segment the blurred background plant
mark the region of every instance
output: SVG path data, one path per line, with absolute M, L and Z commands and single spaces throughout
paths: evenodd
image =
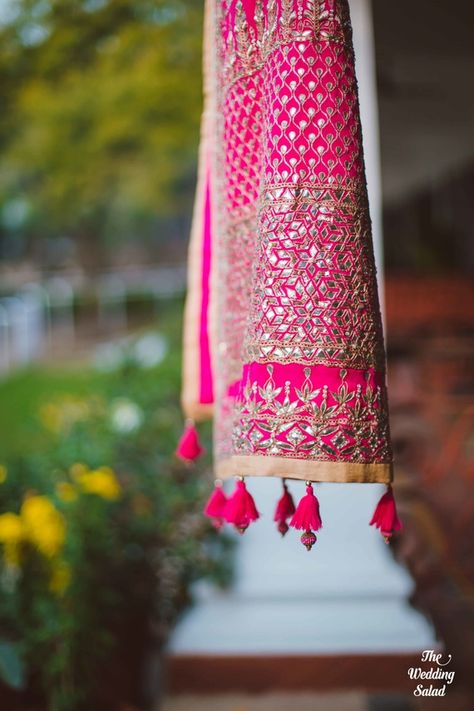
M 184 244 L 183 220 L 187 222 L 194 189 L 195 157 L 201 102 L 201 43 L 202 1 L 196 0 L 20 0 L 10 2 L 3 0 L 0 27 L 0 99 L 3 108 L 0 120 L 0 149 L 3 155 L 0 167 L 1 243 L 7 255 L 33 254 L 51 268 L 76 258 L 87 271 L 96 271 L 106 264 L 111 249 L 126 243 L 132 246 L 138 232 L 143 245 L 159 256 L 174 249 L 169 236 Z
M 192 582 L 206 576 L 224 585 L 230 574 L 229 542 L 207 525 L 200 513 L 205 466 L 189 470 L 174 459 L 173 450 L 180 433 L 181 417 L 176 398 L 180 365 L 175 342 L 158 333 L 146 335 L 148 345 L 168 343 L 160 364 L 145 368 L 131 356 L 144 350 L 139 337 L 117 347 L 123 358 L 105 372 L 90 368 L 64 370 L 59 374 L 46 368 L 23 372 L 0 388 L 3 412 L 10 412 L 10 438 L 2 438 L 0 480 L 0 672 L 3 683 L 18 690 L 7 697 L 12 708 L 47 708 L 51 710 L 119 708 L 119 703 L 142 704 L 148 693 L 152 699 L 157 697 L 156 660 L 179 613 L 190 603 Z M 16 416 L 17 403 L 8 396 L 24 389 L 25 397 Z

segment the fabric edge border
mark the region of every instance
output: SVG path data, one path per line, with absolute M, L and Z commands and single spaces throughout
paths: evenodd
M 352 483 L 383 483 L 387 484 L 393 482 L 393 463 L 367 463 L 315 460 L 292 459 L 281 457 L 255 455 L 257 456 L 234 455 L 217 463 L 215 467 L 216 478 L 225 479 L 238 476 L 276 477 L 317 482 Z

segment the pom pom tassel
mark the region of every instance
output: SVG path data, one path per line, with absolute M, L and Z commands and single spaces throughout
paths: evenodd
M 322 522 L 319 510 L 319 502 L 313 491 L 313 488 L 310 482 L 307 482 L 306 490 L 306 494 L 300 501 L 290 522 L 291 527 L 304 531 L 300 540 L 309 552 L 316 542 L 317 538 L 314 532 L 318 530 L 322 527 Z
M 253 498 L 247 489 L 243 478 L 237 481 L 236 488 L 234 492 L 227 502 L 224 512 L 224 517 L 227 522 L 233 525 L 240 534 L 243 534 L 251 522 L 256 521 L 260 516 L 258 512 Z
M 377 505 L 370 523 L 380 530 L 387 544 L 390 542 L 391 537 L 395 531 L 401 530 L 402 526 L 397 514 L 395 499 L 393 493 L 392 487 L 388 485 L 386 493 L 381 498 Z
M 223 491 L 222 484 L 219 480 L 216 480 L 214 489 L 204 508 L 204 514 L 211 519 L 212 525 L 218 530 L 224 525 L 224 512 L 228 500 Z
M 278 524 L 277 528 L 283 538 L 287 532 L 289 527 L 288 526 L 287 520 L 292 517 L 295 512 L 295 506 L 293 498 L 289 491 L 285 481 L 283 479 L 283 493 L 277 504 L 274 516 L 274 521 Z
M 187 420 L 185 426 L 184 430 L 176 449 L 176 455 L 182 460 L 189 463 L 194 461 L 205 452 L 200 442 L 198 433 L 192 420 Z

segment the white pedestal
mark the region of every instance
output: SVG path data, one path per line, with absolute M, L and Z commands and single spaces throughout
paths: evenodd
M 406 602 L 413 586 L 408 573 L 394 561 L 380 534 L 368 525 L 377 501 L 383 491 L 380 485 L 342 484 L 323 484 L 315 487 L 320 500 L 324 526 L 312 551 L 307 553 L 293 530 L 281 541 L 272 520 L 274 506 L 281 493 L 281 481 L 248 478 L 248 484 L 264 517 L 247 531 L 240 541 L 237 558 L 236 584 L 230 593 L 222 594 L 204 586 L 200 588 L 197 606 L 185 616 L 171 640 L 170 651 L 177 654 L 212 653 L 232 654 L 393 653 L 417 651 L 435 646 L 434 632 L 429 623 Z M 381 193 L 378 124 L 371 10 L 369 0 L 350 0 L 364 142 L 364 148 L 374 244 L 382 302 L 382 264 Z M 296 500 L 304 493 L 304 482 L 290 484 Z
M 231 591 L 222 593 L 206 586 L 199 586 L 197 605 L 182 619 L 171 640 L 170 651 L 175 654 L 274 654 L 393 653 L 417 651 L 435 646 L 434 631 L 425 618 L 408 605 L 407 598 L 412 588 L 412 582 L 406 571 L 396 563 L 380 534 L 367 525 L 383 488 L 378 485 L 343 484 L 322 484 L 316 486 L 324 524 L 312 552 L 307 552 L 299 541 L 298 533 L 292 530 L 281 540 L 272 520 L 273 509 L 281 490 L 281 482 L 273 479 L 249 479 L 248 483 L 263 516 L 239 540 L 236 564 L 236 581 Z M 304 483 L 289 483 L 296 500 L 304 491 Z

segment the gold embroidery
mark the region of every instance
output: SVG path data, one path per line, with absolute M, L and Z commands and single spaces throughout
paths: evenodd
M 341 43 L 348 47 L 351 45 L 352 35 L 347 0 L 296 0 L 281 0 L 279 9 L 276 0 L 256 0 L 252 26 L 249 22 L 242 0 L 236 0 L 234 26 L 222 34 L 225 38 L 223 70 L 222 74 L 224 86 L 228 88 L 236 81 L 251 73 L 258 72 L 273 51 L 288 43 L 310 41 Z M 221 23 L 222 28 L 231 11 L 232 4 L 224 1 L 222 5 Z
M 355 368 L 375 367 L 382 370 L 384 366 L 384 354 L 379 313 L 372 307 L 377 301 L 374 265 L 370 247 L 371 239 L 365 195 L 353 189 L 336 188 L 330 184 L 280 184 L 267 186 L 263 193 L 259 218 L 260 234 L 247 340 L 244 351 L 244 361 L 338 365 Z
M 215 449 L 218 459 L 232 457 L 230 433 L 234 427 L 234 450 L 240 459 L 275 461 L 274 473 L 278 475 L 278 462 L 292 460 L 300 472 L 304 463 L 326 472 L 346 466 L 349 481 L 351 465 L 365 481 L 388 474 L 390 457 L 385 387 L 348 392 L 349 401 L 339 387 L 326 393 L 326 412 L 303 411 L 304 400 L 290 386 L 274 410 L 253 416 L 242 401 L 235 412 L 234 399 L 228 395 L 229 386 L 240 378 L 242 362 L 321 364 L 328 366 L 384 370 L 384 355 L 370 232 L 347 0 L 256 0 L 253 16 L 247 15 L 241 0 L 217 0 L 215 39 L 215 151 L 213 155 L 213 195 L 215 200 L 218 269 L 214 290 L 220 305 L 217 339 L 218 377 L 216 383 Z M 323 391 L 314 399 L 320 410 L 324 401 Z M 259 403 L 249 395 L 248 407 L 258 408 Z M 366 463 L 373 457 L 377 464 Z M 259 426 L 266 421 L 267 430 Z
M 273 367 L 269 365 L 267 369 L 269 376 L 265 384 L 260 387 L 256 381 L 246 383 L 242 397 L 236 402 L 236 421 L 234 427 L 233 453 L 237 455 L 261 454 L 326 461 L 369 462 L 390 463 L 391 458 L 385 388 L 370 384 L 370 373 L 367 371 L 364 388 L 359 384 L 350 389 L 346 381 L 347 371 L 340 370 L 338 389 L 332 390 L 325 384 L 315 388 L 310 380 L 311 368 L 305 368 L 305 380 L 299 389 L 289 381 L 276 384 L 273 377 Z

